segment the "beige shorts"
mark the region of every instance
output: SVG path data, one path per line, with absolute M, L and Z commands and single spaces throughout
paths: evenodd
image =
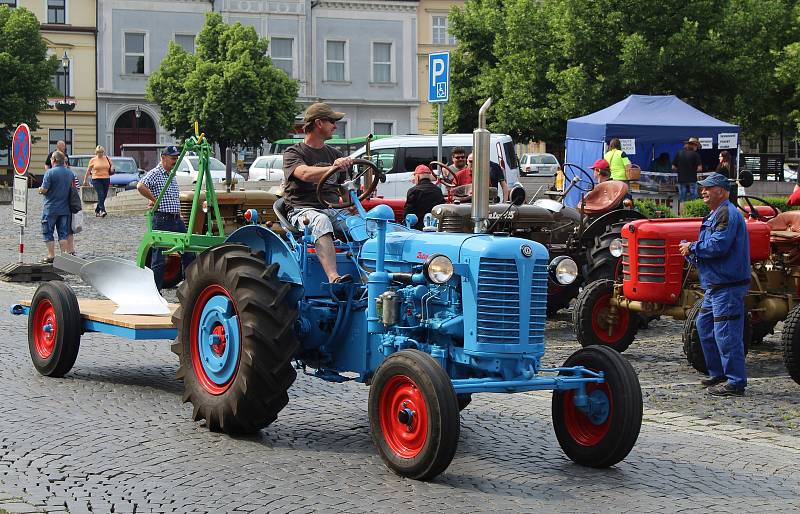
M 327 234 L 333 234 L 335 230 L 342 233 L 347 233 L 346 219 L 351 215 L 346 210 L 340 209 L 327 209 L 301 208 L 291 212 L 289 220 L 295 227 L 302 231 L 304 230 L 304 221 L 307 217 L 309 221 L 309 225 L 314 241 Z

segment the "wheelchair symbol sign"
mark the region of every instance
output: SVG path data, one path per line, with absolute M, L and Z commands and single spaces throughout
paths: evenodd
M 428 101 L 431 103 L 446 103 L 449 99 L 449 52 L 429 53 L 429 96 Z

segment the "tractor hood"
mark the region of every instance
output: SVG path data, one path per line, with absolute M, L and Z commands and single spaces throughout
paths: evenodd
M 544 246 L 538 243 L 518 238 L 488 235 L 489 234 L 464 234 L 433 232 L 402 231 L 404 232 L 389 232 L 386 237 L 385 260 L 386 270 L 390 272 L 411 272 L 414 266 L 423 264 L 432 255 L 441 254 L 447 256 L 454 263 L 468 263 L 474 258 L 484 257 L 510 259 L 533 257 L 537 259 L 547 259 L 548 253 Z M 361 263 L 368 268 L 374 269 L 378 251 L 376 238 L 364 242 L 360 256 Z

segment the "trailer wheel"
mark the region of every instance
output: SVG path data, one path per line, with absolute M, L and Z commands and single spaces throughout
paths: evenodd
M 579 295 L 573 310 L 573 325 L 578 342 L 583 346 L 598 345 L 608 346 L 619 352 L 623 352 L 629 347 L 636 335 L 639 325 L 639 318 L 627 309 L 616 307 L 616 314 L 612 317 L 610 301 L 613 294 L 614 281 L 608 280 L 599 280 L 586 285 Z
M 76 296 L 69 285 L 61 281 L 49 281 L 41 284 L 34 294 L 28 319 L 28 345 L 33 364 L 37 371 L 44 376 L 61 377 L 70 371 L 76 360 L 79 349 L 82 326 L 80 311 Z
M 205 419 L 210 430 L 230 433 L 250 433 L 269 425 L 288 402 L 287 391 L 296 378 L 296 373 L 290 362 L 299 344 L 293 332 L 297 311 L 284 300 L 291 287 L 277 279 L 278 264 L 265 265 L 262 256 L 253 254 L 246 246 L 229 244 L 212 248 L 199 255 L 194 264 L 187 268 L 187 277 L 178 290 L 179 307 L 172 317 L 179 333 L 171 350 L 180 357 L 180 365 L 177 376 L 184 381 L 183 401 L 193 403 L 193 419 Z
M 575 405 L 576 390 L 554 390 L 552 400 L 552 414 L 554 431 L 561 447 L 569 458 L 580 465 L 601 468 L 612 466 L 625 458 L 636 443 L 641 428 L 643 409 L 641 388 L 634 369 L 627 360 L 618 353 L 604 346 L 591 346 L 579 350 L 571 355 L 564 364 L 563 367 L 583 366 L 589 370 L 604 372 L 605 381 L 599 384 L 590 383 L 585 386 L 589 402 L 588 409 L 580 409 Z M 570 375 L 565 370 L 560 375 Z
M 460 427 L 459 410 L 457 398 L 448 375 L 435 360 L 425 353 L 415 350 L 404 350 L 388 356 L 377 370 L 370 386 L 368 405 L 371 434 L 381 457 L 388 467 L 401 476 L 421 480 L 431 479 L 445 470 L 453 459 L 457 447 Z
M 621 233 L 622 229 L 630 220 L 609 224 L 601 235 L 595 237 L 592 246 L 587 249 L 587 261 L 585 272 L 586 282 L 592 282 L 597 280 L 606 279 L 614 280 L 617 266 L 620 258 L 612 256 L 609 250 L 609 246 L 614 239 L 621 238 Z
M 800 384 L 800 306 L 795 306 L 789 313 L 784 321 L 782 340 L 784 363 L 790 376 L 796 383 Z
M 696 320 L 699 314 L 702 303 L 702 299 L 696 301 L 692 308 L 688 311 L 686 320 L 684 322 L 683 335 L 682 333 L 683 351 L 689 364 L 697 371 L 703 374 L 708 374 L 707 367 L 698 332 L 696 326 Z M 748 354 L 752 338 L 752 327 L 749 313 L 746 314 L 744 322 L 743 336 L 744 352 L 746 356 Z

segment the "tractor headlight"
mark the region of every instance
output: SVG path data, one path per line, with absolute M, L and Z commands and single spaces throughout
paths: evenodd
M 609 251 L 613 257 L 617 258 L 621 256 L 623 252 L 623 243 L 621 238 L 616 238 L 611 241 L 609 247 Z
M 559 285 L 570 285 L 575 281 L 578 275 L 578 267 L 574 260 L 566 256 L 559 256 L 552 260 L 549 266 L 549 270 L 552 277 Z
M 451 260 L 445 255 L 438 254 L 430 257 L 423 266 L 423 272 L 426 278 L 430 281 L 437 284 L 443 284 L 449 281 L 452 277 L 454 273 L 454 268 Z

